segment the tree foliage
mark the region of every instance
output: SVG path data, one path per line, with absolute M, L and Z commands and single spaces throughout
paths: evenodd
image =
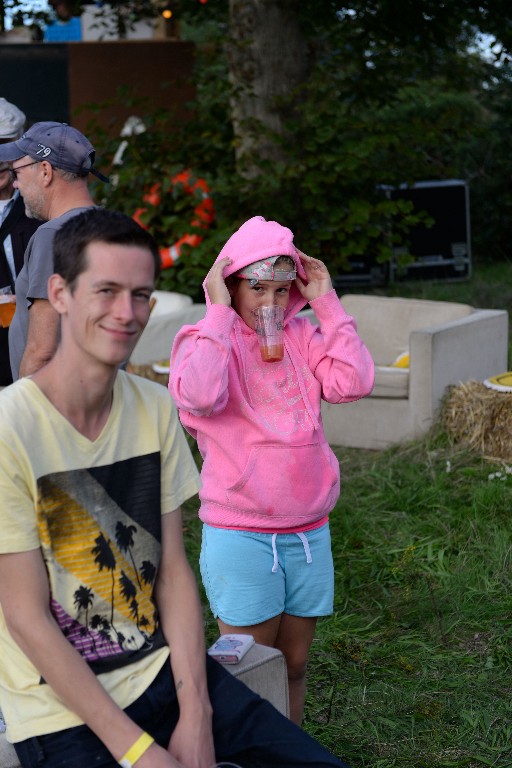
M 243 126 L 247 132 L 274 143 L 279 149 L 278 160 L 256 155 L 244 159 L 259 168 L 258 176 L 247 179 L 238 159 L 231 115 L 232 100 L 225 43 L 230 31 L 226 3 L 177 3 L 183 36 L 197 42 L 196 89 L 192 121 L 183 127 L 173 122 L 169 131 L 169 115 L 138 104 L 133 107 L 146 123 L 146 133 L 131 138 L 123 166 L 117 170 L 118 184 L 104 194 L 104 203 L 131 213 L 141 205 L 143 190 L 156 181 L 162 183 L 162 202 L 156 209 L 146 205 L 145 219 L 163 246 L 173 243 L 186 232 L 195 231 L 204 238 L 199 246 L 184 253 L 178 265 L 164 272 L 162 285 L 202 299 L 201 281 L 226 238 L 248 217 L 257 214 L 280 221 L 293 229 L 298 246 L 324 259 L 334 274 L 346 267 L 349 258 L 359 255 L 386 262 L 396 244 L 407 241 L 407 230 L 425 216 L 412 210 L 409 203 L 387 200 L 381 187 L 430 179 L 461 178 L 470 181 L 474 247 L 482 255 L 505 256 L 508 248 L 507 208 L 510 204 L 508 163 L 511 125 L 510 90 L 512 86 L 506 53 L 512 42 L 505 2 L 373 0 L 343 6 L 324 0 L 280 0 L 295 6 L 308 39 L 309 65 L 305 79 L 273 105 L 285 117 L 280 132 L 274 132 L 255 119 Z M 184 167 L 208 181 L 215 202 L 216 222 L 206 230 L 193 229 L 195 199 L 169 183 L 171 177 Z M 478 30 L 500 33 L 499 69 L 469 49 Z M 111 158 L 116 147 L 97 137 L 98 155 Z

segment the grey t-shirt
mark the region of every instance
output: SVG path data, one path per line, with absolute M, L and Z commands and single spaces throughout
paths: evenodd
M 48 299 L 47 286 L 49 276 L 53 273 L 53 241 L 56 231 L 71 217 L 85 211 L 87 207 L 78 207 L 70 210 L 58 217 L 42 224 L 31 238 L 27 246 L 24 257 L 24 264 L 16 280 L 15 288 L 16 294 L 16 310 L 9 329 L 9 346 L 10 358 L 13 380 L 19 379 L 19 368 L 26 344 L 28 332 L 30 306 L 35 299 Z

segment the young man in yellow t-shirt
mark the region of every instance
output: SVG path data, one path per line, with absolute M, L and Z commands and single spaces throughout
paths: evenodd
M 23 767 L 128 768 L 212 768 L 216 759 L 230 760 L 243 766 L 340 766 L 344 765 L 211 659 L 206 662 L 200 600 L 183 545 L 180 505 L 199 490 L 198 474 L 169 395 L 164 387 L 119 370 L 131 353 L 149 318 L 150 298 L 161 265 L 153 238 L 127 216 L 94 207 L 71 218 L 56 234 L 54 244 L 55 273 L 49 278 L 48 298 L 60 317 L 61 337 L 54 358 L 31 377 L 19 380 L 0 394 L 0 701 L 9 740 L 13 742 Z

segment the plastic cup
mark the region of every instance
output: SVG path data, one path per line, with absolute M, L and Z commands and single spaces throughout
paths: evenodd
M 284 308 L 280 306 L 264 306 L 259 308 L 254 311 L 256 321 L 256 331 L 258 335 L 260 350 L 263 362 L 277 362 L 282 360 L 284 355 Z
M 12 294 L 0 295 L 0 326 L 7 329 L 10 325 L 16 308 L 16 297 Z

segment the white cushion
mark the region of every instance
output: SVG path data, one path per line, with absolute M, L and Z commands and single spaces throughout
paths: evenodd
M 347 312 L 355 318 L 359 335 L 365 343 L 377 365 L 390 366 L 400 354 L 409 348 L 411 331 L 432 327 L 467 316 L 475 310 L 469 305 L 451 302 L 408 299 L 357 294 L 351 294 L 340 297 L 342 304 Z
M 407 398 L 409 393 L 409 369 L 390 366 L 375 366 L 375 381 L 374 388 L 371 394 L 372 397 Z

